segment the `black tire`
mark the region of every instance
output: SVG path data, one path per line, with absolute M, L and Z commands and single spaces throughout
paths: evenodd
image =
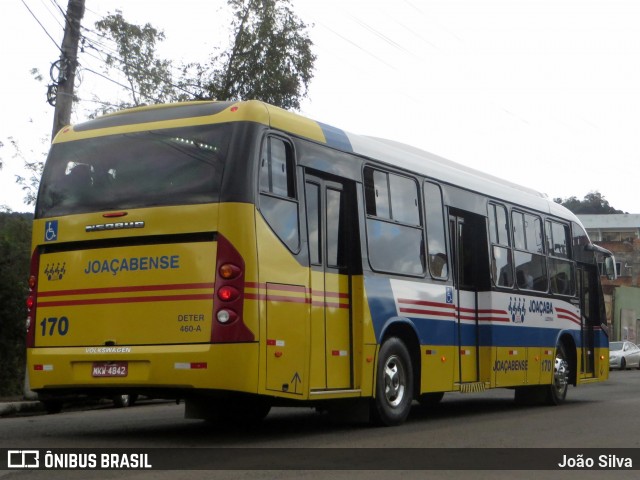
M 559 405 L 564 403 L 567 394 L 570 376 L 570 366 L 566 352 L 563 344 L 559 343 L 556 347 L 555 362 L 552 383 L 547 388 L 547 394 L 546 403 L 550 405 Z
M 387 426 L 394 426 L 402 424 L 406 419 L 410 411 L 414 391 L 413 378 L 413 370 L 410 355 L 404 343 L 398 337 L 389 337 L 382 345 L 379 352 L 377 366 L 375 396 L 371 410 L 371 419 L 375 424 Z
M 131 396 L 127 394 L 121 394 L 123 395 L 118 395 L 114 397 L 113 398 L 113 402 L 115 407 L 118 408 L 123 408 L 127 407 L 131 405 Z

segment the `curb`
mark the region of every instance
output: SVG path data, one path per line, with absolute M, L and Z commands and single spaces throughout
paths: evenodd
M 0 403 L 0 417 L 19 413 L 32 412 L 37 412 L 44 411 L 44 407 L 42 403 L 38 401 L 20 401 L 18 402 L 14 402 Z

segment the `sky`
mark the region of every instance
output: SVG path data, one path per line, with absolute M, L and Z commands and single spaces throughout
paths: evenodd
M 632 214 L 640 211 L 640 0 L 291 0 L 294 11 L 307 24 L 317 57 L 314 77 L 300 113 L 353 133 L 394 139 L 547 194 L 552 198 L 583 197 L 591 191 L 600 191 L 613 207 Z M 3 0 L 0 9 L 0 43 L 3 47 L 2 104 L 0 111 L 0 157 L 4 165 L 0 173 L 0 205 L 16 211 L 33 211 L 33 206 L 25 205 L 14 175 L 22 174 L 22 160 L 16 158 L 8 139 L 15 138 L 25 157 L 41 160 L 49 145 L 54 109 L 46 103 L 46 84 L 35 81 L 29 70 L 37 67 L 48 81 L 49 65 L 58 58 L 67 0 Z M 95 21 L 119 8 L 130 23 L 148 23 L 165 32 L 166 40 L 157 48 L 162 56 L 176 63 L 206 62 L 215 50 L 228 47 L 230 19 L 226 0 L 87 0 L 83 26 L 93 30 Z M 95 91 L 114 100 L 121 95 L 114 84 L 90 71 L 101 72 L 100 52 L 87 47 L 80 57 L 82 81 L 75 92 L 82 101 L 72 116 L 73 124 L 86 120 Z

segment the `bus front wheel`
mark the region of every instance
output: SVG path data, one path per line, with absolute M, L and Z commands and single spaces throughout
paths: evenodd
M 376 383 L 375 396 L 371 410 L 371 416 L 374 423 L 386 426 L 394 426 L 403 423 L 409 414 L 413 397 L 413 372 L 410 355 L 404 342 L 396 337 L 389 337 L 382 345 L 379 352 L 376 376 Z

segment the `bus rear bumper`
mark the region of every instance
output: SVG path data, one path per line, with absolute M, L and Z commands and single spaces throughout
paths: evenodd
M 71 347 L 57 348 L 32 348 L 27 350 L 27 364 L 31 389 L 42 395 L 54 391 L 60 394 L 71 394 L 96 390 L 131 390 L 170 391 L 176 394 L 196 389 L 236 391 L 250 393 L 258 393 L 258 379 L 259 343 L 227 344 Z

